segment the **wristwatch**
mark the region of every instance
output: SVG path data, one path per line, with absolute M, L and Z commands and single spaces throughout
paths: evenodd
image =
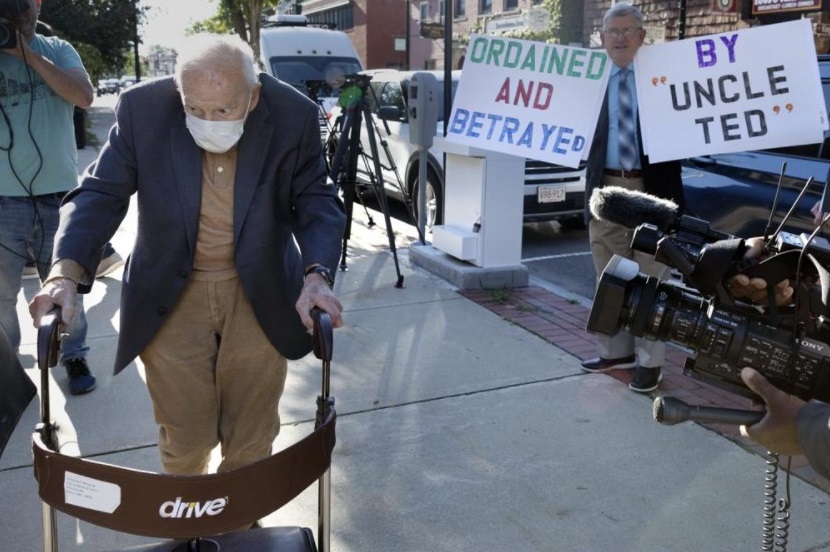
M 304 277 L 314 273 L 319 274 L 323 277 L 329 287 L 332 288 L 334 283 L 333 278 L 331 272 L 328 267 L 318 263 L 307 266 L 304 272 Z

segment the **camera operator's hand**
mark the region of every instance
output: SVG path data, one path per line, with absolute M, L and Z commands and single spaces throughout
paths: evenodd
M 823 220 L 829 213 L 821 213 L 821 200 L 818 200 L 811 209 L 811 213 L 814 217 L 814 221 L 813 221 L 816 226 L 821 225 Z M 829 223 L 825 222 L 825 226 Z
M 741 434 L 761 444 L 771 451 L 786 455 L 803 454 L 803 450 L 798 438 L 796 423 L 796 417 L 799 411 L 806 403 L 802 399 L 786 393 L 772 385 L 763 375 L 751 368 L 743 368 L 740 376 L 748 388 L 760 396 L 766 404 L 766 415 L 758 422 L 750 426 L 741 425 L 740 430 Z
M 752 303 L 766 304 L 768 295 L 768 283 L 762 278 L 751 278 L 744 274 L 739 274 L 729 279 L 728 286 L 732 297 L 738 299 L 749 299 Z M 775 303 L 780 306 L 789 304 L 794 291 L 787 279 L 776 284 L 774 289 L 775 295 Z M 744 255 L 745 260 L 762 256 L 765 248 L 764 238 L 756 237 L 745 240 L 748 249 Z
M 21 31 L 18 24 L 17 43 L 16 48 L 0 49 L 0 55 L 4 54 L 18 57 L 41 76 L 48 87 L 65 100 L 82 108 L 87 108 L 91 105 L 94 98 L 94 89 L 85 69 L 78 67 L 62 69 L 50 60 L 32 49 L 29 44 L 34 34 L 34 28 L 25 32 Z

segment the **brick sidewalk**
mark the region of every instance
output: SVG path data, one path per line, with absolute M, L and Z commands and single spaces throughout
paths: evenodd
M 460 290 L 460 294 L 582 360 L 596 356 L 595 337 L 585 330 L 590 310 L 579 303 L 562 297 L 545 289 L 533 285 L 523 288 L 496 290 Z M 676 397 L 690 404 L 742 409 L 750 409 L 751 401 L 743 397 L 715 388 L 683 375 L 682 367 L 687 355 L 670 345 L 667 350 L 666 363 L 663 367 L 663 378 L 657 390 L 649 394 L 653 397 L 663 395 Z M 830 493 L 830 482 L 817 475 L 807 463 L 803 456 L 792 457 L 790 473 Z M 741 437 L 737 426 L 718 424 L 701 424 L 747 449 L 765 457 L 765 449 Z M 631 370 L 613 370 L 606 374 L 627 384 L 631 378 Z M 786 463 L 786 457 L 782 457 L 782 464 Z

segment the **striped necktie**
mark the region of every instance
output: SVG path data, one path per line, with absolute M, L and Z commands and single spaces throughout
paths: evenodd
M 619 73 L 618 92 L 618 104 L 619 110 L 618 133 L 619 161 L 623 170 L 630 170 L 634 167 L 637 155 L 636 146 L 635 125 L 633 111 L 631 91 L 627 82 L 628 69 L 621 69 Z

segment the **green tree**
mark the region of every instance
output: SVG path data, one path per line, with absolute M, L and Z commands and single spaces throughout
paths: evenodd
M 257 58 L 259 57 L 259 44 L 261 23 L 263 12 L 268 12 L 281 5 L 292 4 L 293 0 L 220 0 L 217 14 L 211 18 L 196 23 L 189 29 L 189 33 L 198 32 L 212 32 L 222 34 L 235 33 L 251 46 Z
M 547 29 L 537 31 L 525 30 L 520 32 L 508 33 L 513 37 L 521 39 L 562 44 L 568 44 L 572 43 L 581 44 L 583 40 L 582 20 L 584 5 L 580 2 L 569 0 L 545 0 L 538 6 L 549 12 L 549 25 Z
M 56 34 L 72 43 L 80 53 L 90 75 L 94 80 L 107 73 L 120 73 L 125 65 L 130 47 L 136 39 L 134 25 L 134 16 L 141 21 L 144 16 L 146 9 L 139 5 L 137 0 L 48 0 L 42 4 L 40 19 L 51 26 Z

